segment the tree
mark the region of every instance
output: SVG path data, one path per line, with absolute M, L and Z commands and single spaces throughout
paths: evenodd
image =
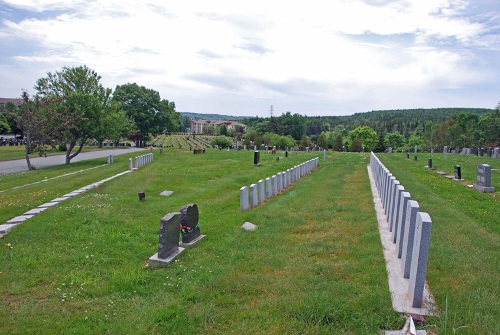
M 162 100 L 159 93 L 155 90 L 140 86 L 135 83 L 129 83 L 124 85 L 118 85 L 113 94 L 113 100 L 120 103 L 127 116 L 133 119 L 136 125 L 138 132 L 135 137 L 137 144 L 144 139 L 148 139 L 150 134 L 157 134 L 162 133 L 166 129 L 169 131 L 177 131 L 180 126 L 180 115 L 175 110 L 175 103 L 167 100 Z
M 385 135 L 384 142 L 384 146 L 388 148 L 391 147 L 394 149 L 397 149 L 403 147 L 405 143 L 405 139 L 403 135 L 402 135 L 397 131 L 393 131 L 395 132 L 388 133 Z
M 417 151 L 418 149 L 418 148 L 423 146 L 424 140 L 419 136 L 415 134 L 413 134 L 413 136 L 412 134 L 408 140 L 408 144 L 411 148 L 415 148 L 413 147 L 417 146 Z
M 101 136 L 100 132 L 105 130 L 99 125 L 103 115 L 108 112 L 111 100 L 111 90 L 103 87 L 99 82 L 101 78 L 96 72 L 84 66 L 70 68 L 66 67 L 54 73 L 47 73 L 47 77 L 38 79 L 36 84 L 37 96 L 45 110 L 44 112 L 53 123 L 48 126 L 53 129 L 60 129 L 59 125 L 63 119 L 67 126 L 53 135 L 59 142 L 67 145 L 66 156 L 66 164 L 70 163 L 71 159 L 78 155 L 82 150 L 84 145 L 89 138 L 96 138 Z M 71 152 L 78 144 L 78 148 L 75 153 Z
M 11 131 L 11 129 L 9 125 L 5 120 L 1 119 L 0 120 L 0 134 L 10 133 Z
M 362 145 L 366 151 L 370 151 L 374 150 L 377 145 L 378 138 L 377 134 L 371 127 L 365 126 L 359 126 L 350 132 L 349 135 L 351 146 L 355 139 L 359 139 Z
M 186 116 L 180 116 L 180 121 L 179 119 L 180 125 L 180 131 L 183 132 L 187 132 L 187 130 L 191 128 L 191 118 L 190 118 Z
M 302 136 L 302 137 L 300 141 L 300 146 L 306 148 L 304 147 L 309 147 L 309 139 L 305 133 Z
M 492 146 L 500 145 L 500 103 L 493 112 L 486 114 L 480 118 L 478 125 L 478 129 L 480 129 L 484 137 L 484 142 Z
M 328 148 L 328 144 L 327 140 L 326 135 L 323 131 L 319 136 L 317 142 L 317 146 L 324 148 L 322 149 L 326 149 Z
M 359 138 L 355 138 L 351 144 L 350 149 L 351 152 L 361 152 L 362 150 L 362 143 L 360 139 Z
M 272 146 L 276 146 L 277 148 L 281 148 L 283 149 L 287 147 L 295 147 L 296 142 L 295 142 L 294 138 L 290 135 L 285 136 L 276 134 L 273 134 L 270 144 Z
M 204 126 L 203 129 L 203 134 L 210 135 L 214 135 L 216 131 L 215 127 L 211 125 L 209 126 Z
M 218 133 L 222 136 L 227 136 L 227 128 L 225 124 L 222 124 L 222 125 L 218 127 Z
M 232 146 L 232 142 L 231 139 L 225 136 L 218 136 L 214 138 L 213 138 L 211 142 L 210 143 L 211 145 L 215 145 L 219 147 L 220 148 L 227 148 Z
M 101 120 L 100 125 L 102 130 L 96 138 L 100 145 L 106 139 L 111 140 L 116 146 L 120 139 L 129 137 L 136 133 L 137 129 L 135 124 L 133 120 L 126 115 L 124 111 L 120 110 L 121 107 L 119 103 L 113 100 L 110 107 L 109 112 L 104 114 Z
M 336 138 L 333 146 L 333 150 L 336 151 L 341 151 L 341 150 L 343 146 L 343 142 L 342 135 L 340 134 L 338 134 Z
M 52 144 L 51 139 L 55 134 L 59 134 L 74 123 L 73 119 L 62 113 L 52 111 L 50 106 L 54 105 L 54 99 L 60 100 L 62 98 L 54 97 L 50 97 L 41 101 L 37 96 L 33 100 L 25 90 L 22 94 L 23 101 L 21 113 L 18 116 L 17 123 L 22 130 L 23 137 L 25 142 L 25 157 L 29 171 L 34 169 L 29 157 L 32 152 L 38 152 L 39 156 L 46 155 L 46 145 Z M 51 118 L 57 118 L 60 122 L 53 127 Z M 43 102 L 45 106 L 40 105 Z M 50 111 L 53 113 L 46 113 Z

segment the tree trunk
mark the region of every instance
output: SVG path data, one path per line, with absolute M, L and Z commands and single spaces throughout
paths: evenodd
M 25 142 L 26 140 L 25 149 L 25 157 L 27 164 L 29 172 L 30 171 L 34 170 L 33 166 L 30 161 L 29 155 L 30 151 L 30 137 L 28 132 L 25 136 Z
M 29 154 L 29 145 L 28 142 L 25 146 L 25 157 L 27 164 L 29 172 L 30 171 L 34 170 L 33 166 L 30 161 Z
M 66 164 L 70 164 L 71 159 L 75 157 L 82 151 L 84 144 L 84 142 L 81 143 L 78 149 L 75 153 L 71 154 L 72 149 L 76 146 L 76 144 L 75 142 L 71 142 L 69 147 L 67 148 L 66 155 Z

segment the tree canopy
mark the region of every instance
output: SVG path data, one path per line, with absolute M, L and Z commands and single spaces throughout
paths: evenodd
M 101 77 L 94 71 L 85 66 L 71 67 L 64 67 L 61 71 L 57 71 L 37 80 L 35 87 L 37 91 L 37 99 L 41 99 L 44 110 L 52 124 L 47 126 L 53 129 L 57 129 L 63 118 L 67 127 L 51 135 L 60 142 L 67 144 L 66 157 L 66 164 L 70 163 L 71 159 L 78 155 L 89 138 L 99 138 L 106 129 L 100 126 L 103 115 L 111 112 L 111 89 L 104 88 L 100 83 Z M 72 152 L 75 146 L 79 146 L 76 151 Z
M 122 85 L 118 85 L 115 90 L 113 96 L 113 100 L 121 104 L 121 108 L 127 116 L 134 120 L 138 133 L 138 139 L 148 139 L 150 134 L 158 134 L 166 131 L 171 132 L 178 131 L 180 126 L 180 114 L 175 111 L 175 102 L 161 99 L 159 92 L 134 83 L 129 83 Z

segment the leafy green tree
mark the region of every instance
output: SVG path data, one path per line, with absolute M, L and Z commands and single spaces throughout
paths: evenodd
M 309 139 L 306 134 L 303 134 L 301 139 L 300 142 L 300 146 L 306 148 L 304 147 L 309 147 L 310 142 Z
M 343 142 L 342 135 L 340 134 L 338 134 L 336 138 L 333 146 L 333 150 L 336 151 L 341 151 L 343 146 Z
M 319 136 L 316 144 L 318 145 L 316 146 L 322 147 L 324 149 L 328 149 L 328 144 L 326 135 L 323 131 Z
M 159 93 L 155 90 L 140 86 L 135 83 L 130 83 L 117 86 L 113 95 L 113 100 L 118 101 L 128 117 L 134 120 L 138 131 L 136 141 L 149 138 L 149 134 L 156 134 L 163 133 L 165 129 L 171 132 L 179 130 L 180 124 L 180 115 L 175 110 L 175 103 L 167 100 L 162 100 Z
M 191 118 L 190 118 L 187 116 L 180 116 L 179 123 L 180 121 L 180 131 L 182 132 L 186 132 L 188 131 L 186 130 L 191 128 Z M 168 130 L 171 131 L 173 130 Z
M 203 134 L 210 135 L 214 135 L 216 132 L 216 130 L 214 126 L 210 125 L 211 126 L 204 126 L 203 129 Z
M 1 119 L 0 120 L 0 134 L 4 134 L 12 132 L 11 131 L 11 129 L 9 125 L 5 120 Z
M 294 138 L 290 135 L 285 136 L 276 134 L 273 134 L 270 144 L 271 146 L 275 146 L 278 148 L 284 149 L 286 147 L 295 147 L 296 142 Z
M 361 140 L 359 138 L 355 138 L 352 142 L 350 147 L 350 151 L 353 152 L 361 152 L 363 147 Z
M 424 143 L 425 143 L 424 139 L 420 136 L 415 134 L 412 134 L 408 140 L 408 144 L 411 148 L 415 148 L 413 147 L 417 146 L 417 151 L 418 149 L 418 148 L 422 148 Z
M 219 147 L 220 148 L 227 148 L 232 146 L 232 142 L 231 139 L 225 136 L 217 136 L 215 137 L 214 137 L 210 143 L 212 144 L 210 145 L 215 145 Z
M 393 131 L 395 132 L 388 133 L 385 135 L 384 142 L 385 147 L 392 147 L 393 149 L 397 149 L 403 147 L 405 143 L 405 139 L 403 135 L 402 135 L 397 131 Z
M 478 125 L 478 129 L 480 129 L 484 137 L 484 143 L 487 143 L 492 146 L 500 145 L 500 103 L 493 112 L 483 115 L 480 119 Z
M 224 124 L 220 126 L 219 125 L 217 132 L 218 130 L 218 133 L 222 136 L 227 136 L 228 130 L 227 132 L 227 128 L 225 124 Z
M 66 164 L 70 163 L 71 159 L 78 155 L 89 138 L 99 138 L 103 129 L 100 124 L 103 115 L 108 112 L 111 104 L 111 90 L 103 87 L 99 82 L 101 78 L 96 72 L 84 66 L 70 68 L 66 67 L 54 73 L 47 73 L 47 77 L 38 79 L 35 86 L 38 98 L 42 101 L 42 105 L 52 121 L 51 128 L 56 129 L 63 119 L 66 123 L 67 127 L 60 131 L 53 134 L 61 143 L 66 144 Z M 77 145 L 77 150 L 72 152 Z
M 359 139 L 362 145 L 366 151 L 370 151 L 374 150 L 377 145 L 378 139 L 377 133 L 371 128 L 367 126 L 360 126 L 350 131 L 349 136 L 351 147 L 355 139 Z
M 7 132 L 12 132 L 13 136 L 22 135 L 22 130 L 19 126 L 17 122 L 19 119 L 19 115 L 23 112 L 21 107 L 10 102 L 9 101 L 6 105 L 0 108 L 0 120 L 4 121 L 8 126 Z
M 96 137 L 96 139 L 101 145 L 104 140 L 110 140 L 117 145 L 120 139 L 129 137 L 136 133 L 137 129 L 134 121 L 126 115 L 124 111 L 120 110 L 121 106 L 118 102 L 112 100 L 110 108 L 110 112 L 104 114 L 101 120 L 100 127 L 104 129 L 100 132 L 100 136 Z

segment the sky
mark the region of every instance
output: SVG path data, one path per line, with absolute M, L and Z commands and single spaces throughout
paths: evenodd
M 276 116 L 288 112 L 311 116 L 347 115 L 375 110 L 450 107 L 494 108 L 500 100 L 500 0 L 329 0 L 289 1 L 169 0 L 0 0 L 0 97 L 17 98 L 24 89 L 34 95 L 33 87 L 38 79 L 66 67 L 85 65 L 100 75 L 103 86 L 115 89 L 118 84 L 134 83 L 159 92 L 162 99 L 176 102 L 176 111 L 183 112 L 269 117 L 271 112 Z

